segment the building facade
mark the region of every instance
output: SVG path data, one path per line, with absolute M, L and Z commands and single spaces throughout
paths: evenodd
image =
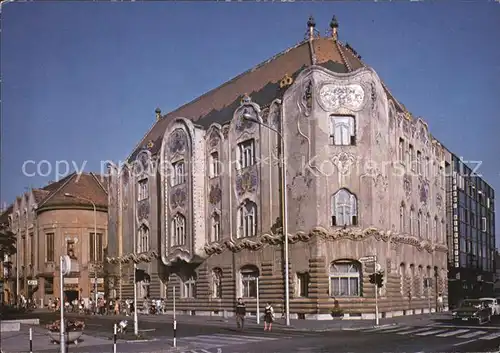
M 64 287 L 65 295 L 68 300 L 88 297 L 94 293 L 95 279 L 94 269 L 97 270 L 98 291 L 104 292 L 104 266 L 105 248 L 107 244 L 107 182 L 99 176 L 92 174 L 78 174 L 74 173 L 57 182 L 52 183 L 41 189 L 33 189 L 17 198 L 4 216 L 8 217 L 10 228 L 17 236 L 17 253 L 6 260 L 11 264 L 4 295 L 6 302 L 16 302 L 16 294 L 35 299 L 37 303 L 48 303 L 49 298 L 60 297 L 59 266 L 60 255 L 68 255 L 78 263 L 78 270 L 65 278 Z M 95 214 L 92 202 L 96 207 Z M 97 231 L 95 237 L 94 227 Z
M 138 296 L 165 297 L 171 306 L 174 289 L 178 298 L 177 310 L 198 315 L 214 315 L 232 311 L 237 297 L 243 297 L 250 312 L 255 313 L 257 294 L 263 306 L 269 300 L 279 315 L 284 306 L 284 253 L 283 220 L 288 223 L 291 310 L 291 318 L 329 318 L 336 299 L 347 316 L 370 318 L 375 314 L 375 286 L 369 282 L 369 275 L 377 270 L 384 274 L 384 285 L 379 290 L 379 310 L 385 317 L 426 312 L 435 308 L 435 300 L 441 292 L 447 304 L 447 259 L 445 165 L 451 163 L 451 156 L 431 134 L 425 120 L 413 117 L 392 95 L 373 69 L 366 66 L 353 48 L 338 39 L 338 24 L 332 19 L 330 37 L 320 38 L 313 19 L 309 19 L 307 39 L 165 116 L 157 110 L 157 121 L 132 154 L 126 166 L 110 166 L 109 215 L 109 258 L 120 281 L 115 283 L 122 298 L 133 297 L 133 262 L 139 267 Z M 361 257 L 377 256 L 377 264 L 360 262 Z M 287 176 L 286 189 L 281 188 L 282 172 Z M 286 159 L 286 168 L 282 169 L 281 158 Z M 280 135 L 284 140 L 284 150 L 280 146 Z
M 456 306 L 463 298 L 495 297 L 495 291 L 496 257 L 494 191 L 480 176 L 474 169 L 457 156 L 452 155 L 452 168 L 448 183 L 449 215 L 448 219 L 450 232 L 448 232 L 449 255 L 449 275 L 450 305 Z

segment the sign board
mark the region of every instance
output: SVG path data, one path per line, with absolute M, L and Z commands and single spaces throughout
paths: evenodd
M 36 280 L 28 280 L 28 286 L 37 286 L 38 284 L 38 280 L 34 279 Z
M 374 261 L 376 260 L 375 256 L 363 256 L 365 257 L 361 257 L 358 261 L 362 263 L 376 262 Z

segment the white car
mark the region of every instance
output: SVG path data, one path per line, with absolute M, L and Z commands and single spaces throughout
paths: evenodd
M 495 315 L 500 315 L 500 306 L 496 298 L 488 297 L 479 298 L 479 299 L 487 304 L 487 306 L 491 308 L 492 313 L 493 317 Z

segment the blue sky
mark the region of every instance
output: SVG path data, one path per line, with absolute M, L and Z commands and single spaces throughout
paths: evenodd
M 10 3 L 2 8 L 1 68 L 2 78 L 2 138 L 1 201 L 9 203 L 27 187 L 38 187 L 56 178 L 54 169 L 47 177 L 28 177 L 23 175 L 22 167 L 25 160 L 72 161 L 80 168 L 84 163 L 86 171 L 100 171 L 100 160 L 124 160 L 154 121 L 154 109 L 159 106 L 166 113 L 303 39 L 309 14 L 314 16 L 321 34 L 326 31 L 332 14 L 336 14 L 340 24 L 340 38 L 350 43 L 377 72 L 393 93 L 413 114 L 426 119 L 433 134 L 450 149 L 467 160 L 483 160 L 480 171 L 488 182 L 500 193 L 500 125 L 498 117 L 500 110 L 500 47 L 497 42 L 500 31 L 500 4 L 492 2 L 400 3 L 339 2 L 319 3 L 170 3 L 164 2 L 124 3 L 76 2 Z M 496 223 L 500 226 L 500 211 Z

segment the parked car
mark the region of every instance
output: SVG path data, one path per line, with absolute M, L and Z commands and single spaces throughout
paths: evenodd
M 467 299 L 462 302 L 460 307 L 452 312 L 452 316 L 454 321 L 460 321 L 465 322 L 476 321 L 479 325 L 490 321 L 492 314 L 491 308 L 487 306 L 487 303 L 481 300 L 477 299 Z
M 496 298 L 488 297 L 483 297 L 478 299 L 486 303 L 487 305 L 491 310 L 492 316 L 500 315 L 500 306 L 497 299 Z

